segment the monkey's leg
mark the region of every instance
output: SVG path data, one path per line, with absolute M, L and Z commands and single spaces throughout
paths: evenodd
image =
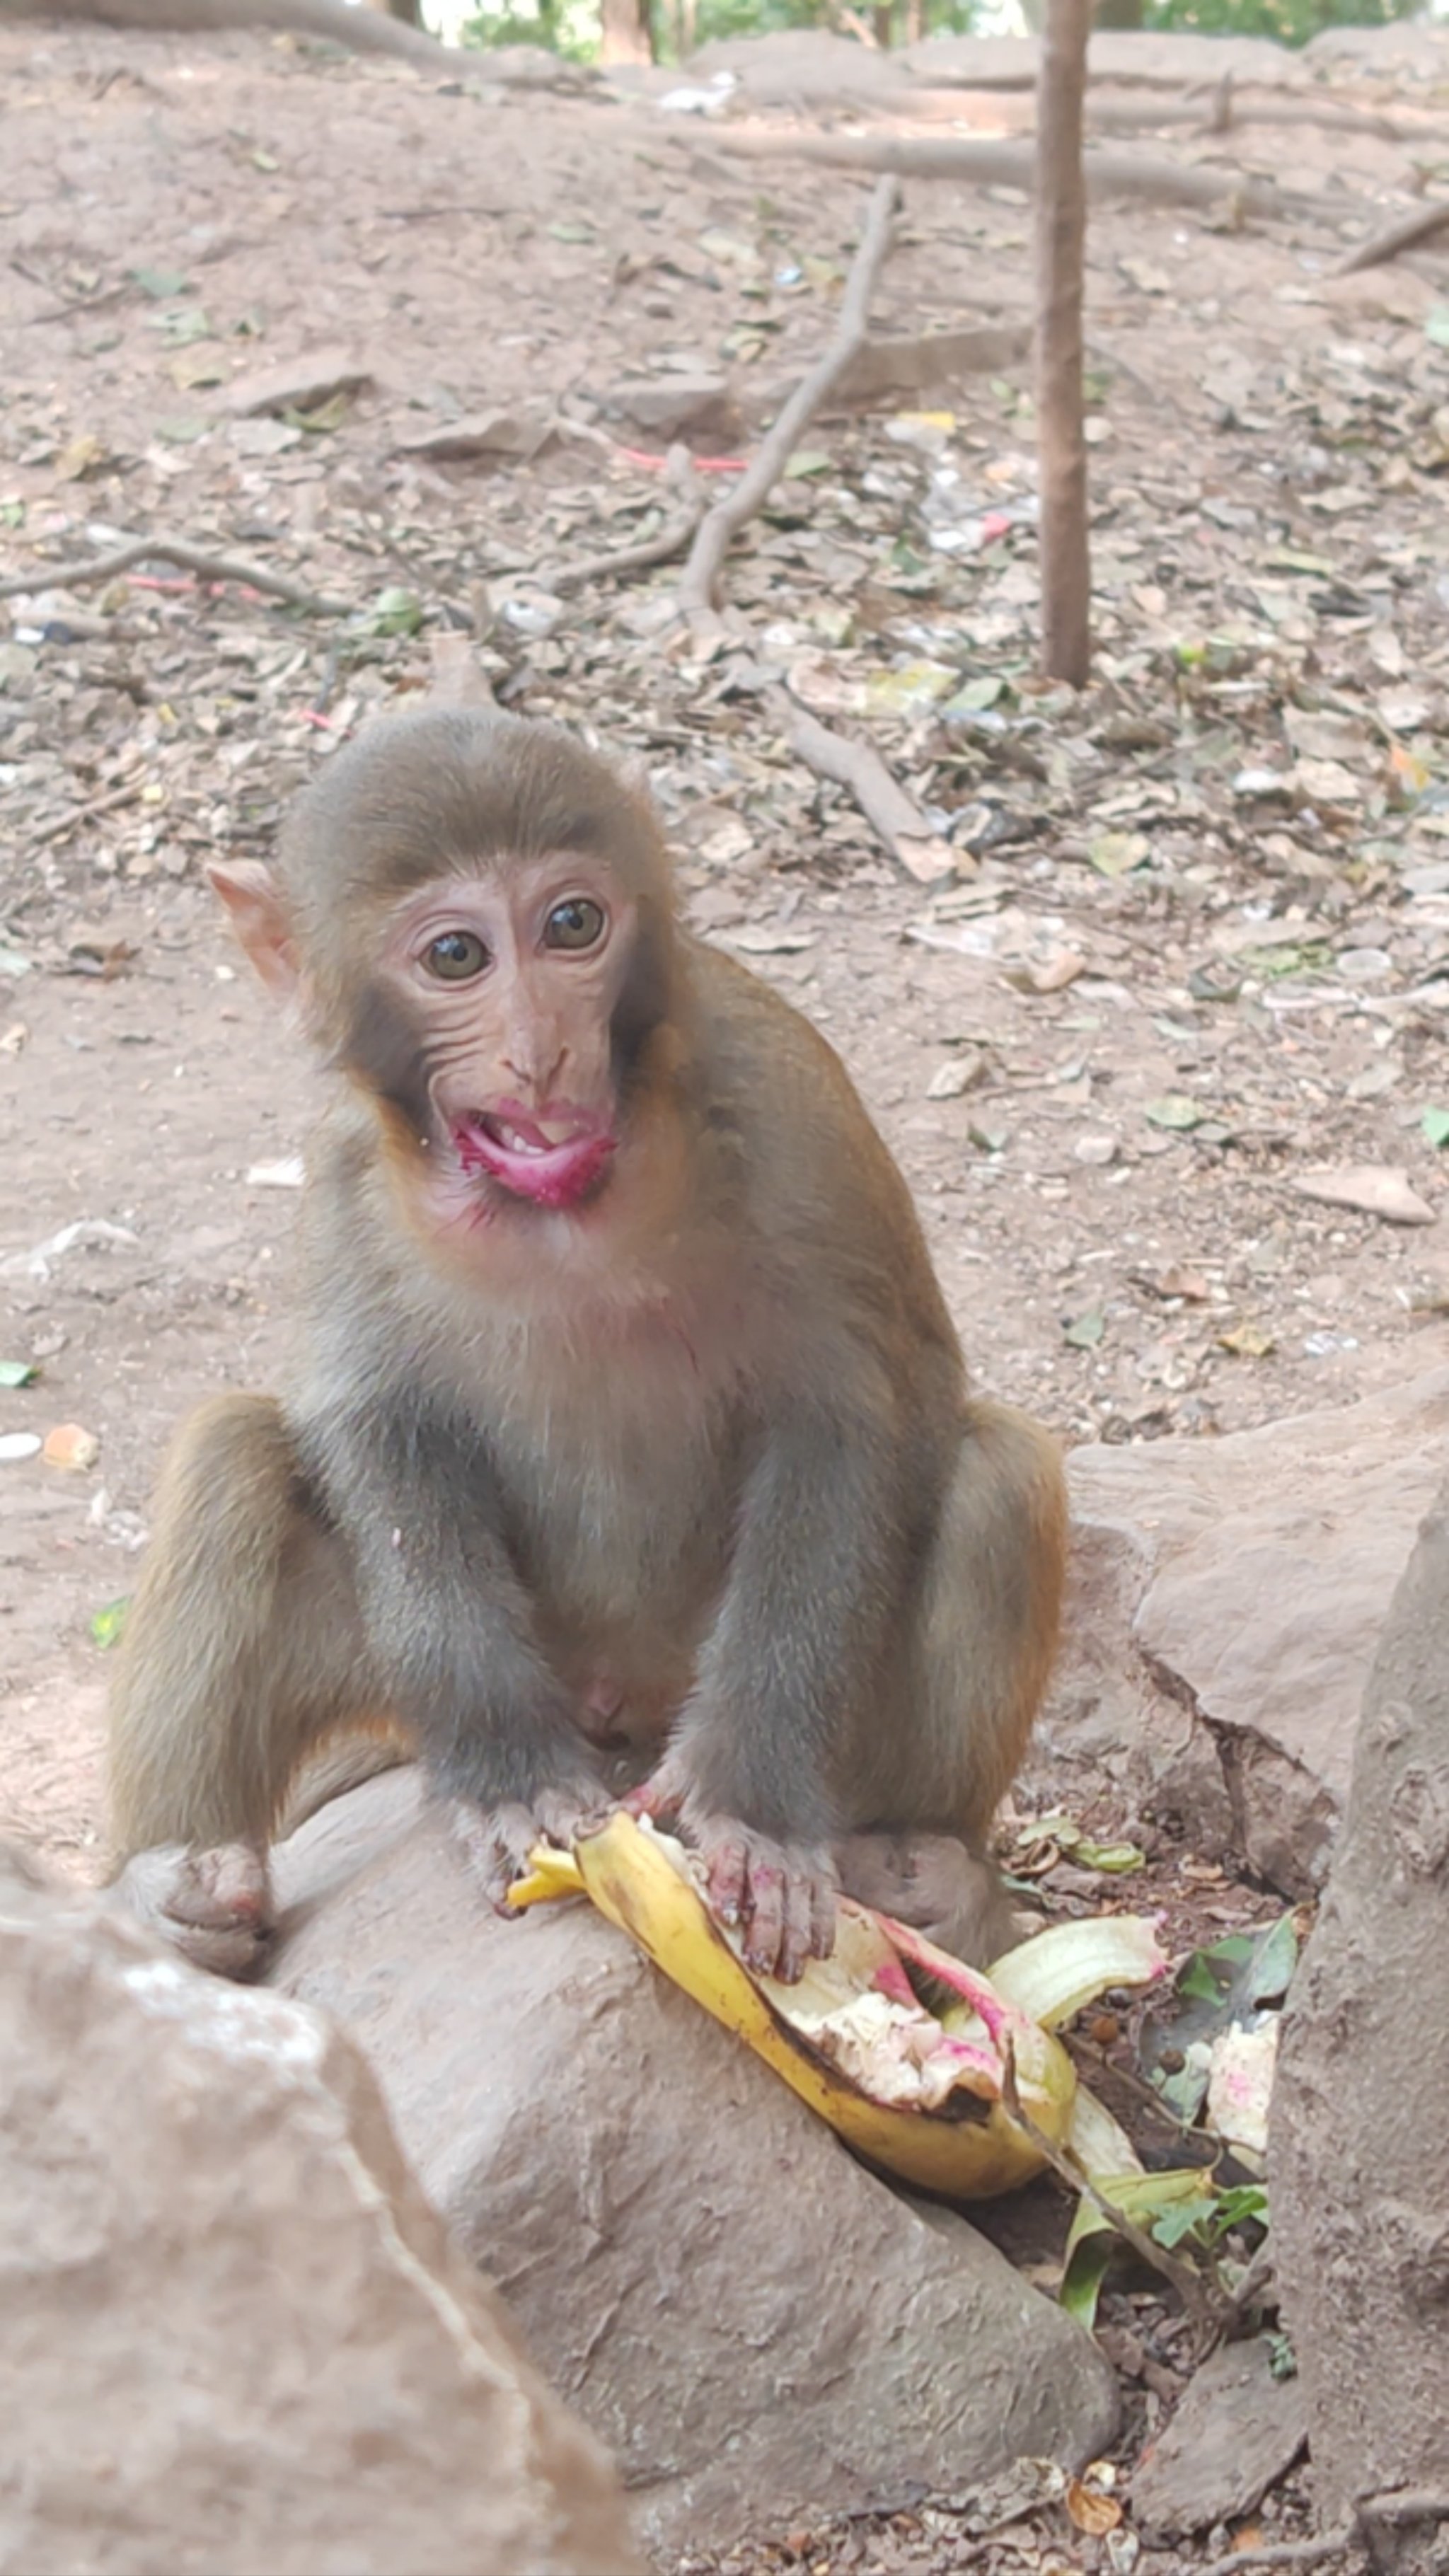
M 882 1731 L 862 1823 L 879 1824 L 836 1845 L 843 1892 L 921 1928 L 952 1953 L 982 1966 L 1014 1944 L 1022 1928 L 984 1848 L 992 1816 L 1021 1762 L 1049 1677 L 1058 1635 L 1067 1539 L 1066 1489 L 1056 1446 L 1038 1426 L 1008 1407 L 973 1402 L 957 1466 L 947 1493 L 925 1582 L 917 1639 L 895 1725 Z
M 273 1923 L 265 1850 L 306 1754 L 338 1728 L 376 1712 L 350 1573 L 340 1545 L 314 1516 L 279 1409 L 269 1398 L 227 1395 L 201 1408 L 179 1432 L 163 1472 L 150 1548 L 123 1639 L 111 1706 L 110 1785 L 113 1834 L 124 1869 L 121 1892 L 135 1912 L 198 1964 L 240 1976 L 258 1965 Z

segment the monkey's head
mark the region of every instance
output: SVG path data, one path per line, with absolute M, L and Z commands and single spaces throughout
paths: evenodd
M 654 811 L 611 767 L 558 727 L 485 712 L 447 711 L 377 722 L 302 794 L 282 831 L 277 871 L 251 863 L 214 867 L 211 879 L 264 982 L 298 1001 L 317 1042 L 384 1113 L 396 1148 L 447 1162 L 478 1191 L 554 1209 L 575 1207 L 597 1194 L 627 1129 L 631 1091 L 651 1035 L 670 1015 L 674 921 L 668 861 Z

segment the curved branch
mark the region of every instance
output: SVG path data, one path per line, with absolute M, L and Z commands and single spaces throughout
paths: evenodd
M 874 189 L 857 251 L 848 277 L 835 333 L 826 351 L 791 394 L 737 485 L 707 513 L 699 527 L 679 587 L 679 606 L 697 632 L 712 627 L 718 580 L 731 539 L 762 506 L 793 454 L 801 434 L 860 351 L 868 331 L 870 303 L 889 245 L 900 193 L 894 177 L 884 177 Z

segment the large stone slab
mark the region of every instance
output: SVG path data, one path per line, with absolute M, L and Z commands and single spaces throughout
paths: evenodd
M 1439 2576 L 1449 2555 L 1449 2020 L 1444 2012 L 1446 1935 L 1449 1931 L 1449 1484 L 1444 1487 L 1397 1595 L 1366 1693 L 1348 1808 L 1322 1911 L 1288 2001 L 1270 2121 L 1269 2166 L 1275 2271 L 1304 2389 L 1316 2498 L 1325 2524 L 1342 2523 L 1362 2509 L 1372 2564 L 1389 2576 Z
M 371 1782 L 306 1825 L 281 1856 L 281 1889 L 293 1908 L 274 1976 L 280 1987 L 333 2013 L 362 2046 L 381 2081 L 405 2149 L 450 2227 L 509 2301 L 551 2381 L 616 2452 L 651 2543 L 723 2540 L 804 2507 L 849 2505 L 916 2480 L 949 2488 L 1024 2454 L 1080 2463 L 1110 2439 L 1116 2391 L 1095 2346 L 955 2213 L 914 2203 L 865 2171 L 766 2068 L 646 1963 L 622 1934 L 579 1902 L 506 1923 L 488 1915 L 442 1831 L 429 1819 L 407 1822 L 417 1785 L 405 1776 Z
M 352 2047 L 301 2004 L 220 1984 L 164 1954 L 103 1899 L 46 1889 L 17 1856 L 0 1852 L 0 2294 L 4 2394 L 0 2407 L 0 2571 L 12 2576 L 500 2576 L 642 2576 L 618 2487 L 597 2444 L 551 2395 L 527 2359 L 499 2299 L 449 2241 L 401 2159 L 375 2084 Z
M 1391 1601 L 1449 1457 L 1449 1370 L 1343 1409 L 1312 1413 L 1220 1439 L 1077 1449 L 1068 1462 L 1076 1539 L 1062 1669 L 1038 1735 L 1038 1757 L 1052 1765 L 1054 1796 L 1080 1774 L 1117 1783 L 1159 1812 L 1176 1811 L 1199 1850 L 1238 1849 L 1257 1873 L 1293 1896 L 1320 1883 L 1349 1783 L 1358 1708 Z

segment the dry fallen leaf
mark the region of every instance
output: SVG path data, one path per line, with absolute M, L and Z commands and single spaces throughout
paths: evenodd
M 1005 971 L 1006 979 L 1016 990 L 1037 995 L 1048 995 L 1065 989 L 1086 971 L 1086 959 L 1076 952 L 1064 951 L 1042 962 L 1030 961 L 1010 966 Z
M 1089 2486 L 1079 2479 L 1074 2478 L 1069 2481 L 1064 2498 L 1067 2513 L 1076 2528 L 1087 2535 L 1099 2537 L 1115 2529 L 1123 2520 L 1123 2508 L 1116 2499 Z
M 72 1472 L 83 1472 L 95 1465 L 100 1455 L 100 1443 L 95 1434 L 77 1424 L 63 1424 L 53 1428 L 44 1438 L 42 1454 L 46 1464 Z

